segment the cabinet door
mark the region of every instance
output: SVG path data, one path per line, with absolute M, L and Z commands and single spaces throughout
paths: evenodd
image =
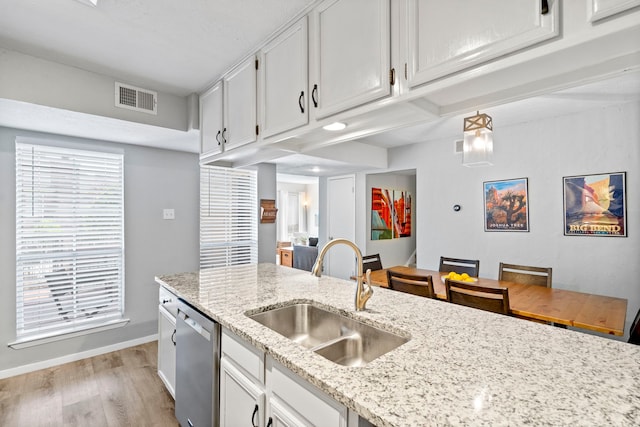
M 222 143 L 223 119 L 223 82 L 221 81 L 200 96 L 200 120 L 201 154 L 215 154 L 221 152 L 223 148 Z
M 312 101 L 316 107 L 316 118 L 322 118 L 389 95 L 391 90 L 389 78 L 390 68 L 390 0 L 327 0 L 319 5 L 313 12 L 316 25 L 314 35 L 314 77 L 311 81 Z
M 589 0 L 589 18 L 591 22 L 594 22 L 640 5 L 640 0 Z
M 409 0 L 407 9 L 408 73 L 409 86 L 415 86 L 513 52 L 551 38 L 558 34 L 558 1 L 549 1 L 549 11 L 543 14 L 540 0 L 487 0 L 479 1 L 457 0 Z
M 256 97 L 257 93 L 257 75 L 255 58 L 251 57 L 240 64 L 229 73 L 224 79 L 224 120 L 226 131 L 223 132 L 225 149 L 226 150 L 256 141 L 257 137 L 256 132 L 257 118 L 256 113 L 257 101 Z
M 265 47 L 262 52 L 262 71 L 264 78 L 263 94 L 262 123 L 263 128 L 262 137 L 268 137 L 304 125 L 308 123 L 308 44 L 307 17 L 304 17 Z
M 253 426 L 264 426 L 264 417 L 265 395 L 264 390 L 247 377 L 229 361 L 227 357 L 222 357 L 220 365 L 220 427 Z
M 176 320 L 167 310 L 160 306 L 159 307 L 158 349 L 158 374 L 167 388 L 171 396 L 175 398 L 176 357 L 175 338 L 175 331 Z
M 274 397 L 269 398 L 268 410 L 267 427 L 298 427 L 302 426 L 307 427 L 312 427 L 312 425 L 302 418 L 297 415 L 294 411 L 286 407 L 286 405 L 281 403 Z
M 283 411 L 279 412 L 276 404 L 276 413 L 280 414 L 280 422 L 284 423 L 298 420 L 294 425 L 325 427 L 346 427 L 348 422 L 348 412 L 347 408 L 289 370 L 268 357 L 266 362 L 267 370 L 266 384 L 269 391 L 269 402 L 270 406 L 269 413 L 273 421 L 273 403 L 280 403 L 280 407 L 288 409 L 286 417 Z

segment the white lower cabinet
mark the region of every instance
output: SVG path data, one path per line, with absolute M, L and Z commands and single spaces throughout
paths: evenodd
M 171 396 L 175 398 L 176 360 L 176 348 L 175 335 L 176 331 L 177 297 L 166 289 L 161 287 L 159 293 L 158 324 L 158 352 L 157 371 L 159 376 L 165 385 Z
M 348 409 L 344 406 L 322 393 L 314 386 L 305 381 L 269 357 L 266 359 L 266 380 L 268 397 L 267 408 L 267 420 L 282 426 L 307 426 L 348 427 Z
M 267 427 L 283 427 L 306 426 L 310 425 L 298 416 L 284 404 L 279 402 L 276 397 L 270 397 L 268 404 L 269 411 L 268 416 Z
M 358 426 L 359 419 L 357 415 L 319 390 L 271 358 L 236 336 L 223 327 L 221 342 L 220 385 L 220 427 L 233 427 L 241 425 L 257 427 L 313 427 L 341 427 Z
M 220 365 L 220 426 L 264 426 L 265 391 L 263 385 L 259 384 L 236 368 L 231 360 L 227 357 L 223 355 Z

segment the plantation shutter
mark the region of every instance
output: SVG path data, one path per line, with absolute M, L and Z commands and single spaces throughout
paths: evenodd
M 99 326 L 122 318 L 124 307 L 124 250 L 123 155 L 58 148 L 16 142 L 16 247 L 17 339 L 34 339 L 68 333 Z
M 200 184 L 200 269 L 207 268 L 257 263 L 257 175 L 255 171 L 243 170 L 222 167 L 202 166 Z

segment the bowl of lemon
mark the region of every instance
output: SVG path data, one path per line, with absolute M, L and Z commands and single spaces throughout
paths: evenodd
M 451 280 L 463 282 L 476 282 L 479 280 L 478 279 L 470 276 L 466 273 L 459 274 L 455 272 L 450 272 L 446 275 L 441 276 L 441 279 L 443 283 L 444 283 L 447 278 Z

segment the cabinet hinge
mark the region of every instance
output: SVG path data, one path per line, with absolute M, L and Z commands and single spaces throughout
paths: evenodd
M 256 125 L 255 132 L 256 130 L 256 136 L 260 135 L 259 134 L 259 125 Z
M 255 59 L 255 69 L 258 70 L 259 66 L 259 60 L 257 59 Z
M 408 66 L 406 62 L 404 65 L 404 72 L 405 80 L 409 79 L 408 78 Z
M 393 68 L 390 70 L 389 77 L 390 84 L 391 86 L 395 85 L 395 68 Z

